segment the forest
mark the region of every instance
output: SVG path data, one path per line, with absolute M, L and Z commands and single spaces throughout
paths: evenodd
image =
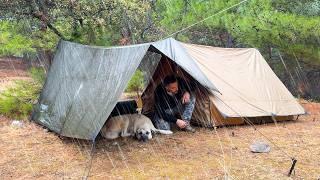
M 319 179 L 320 143 L 319 139 L 320 121 L 320 0 L 0 0 L 0 177 L 6 179 L 182 179 Z M 257 68 L 256 77 L 235 74 L 228 80 L 234 84 L 226 82 L 218 84 L 226 90 L 222 94 L 218 89 L 212 89 L 205 83 L 222 80 L 229 74 L 228 68 L 219 68 L 209 63 L 210 58 L 190 61 L 195 55 L 187 62 L 205 62 L 211 71 L 199 68 L 209 81 L 200 81 L 183 67 L 180 72 L 188 74 L 189 82 L 193 80 L 199 91 L 193 105 L 200 108 L 193 112 L 193 106 L 190 115 L 197 113 L 206 119 L 199 123 L 191 123 L 198 118 L 192 115 L 190 122 L 184 122 L 186 128 L 177 127 L 170 129 L 169 133 L 156 135 L 151 131 L 144 132 L 153 135 L 153 139 L 146 143 L 138 141 L 137 132 L 129 137 L 123 136 L 113 140 L 105 138 L 101 132 L 109 121 L 118 104 L 131 102 L 135 105 L 132 113 L 139 113 L 144 105 L 141 96 L 142 92 L 149 92 L 145 89 L 145 77 L 146 73 L 131 67 L 133 61 L 141 64 L 143 57 L 149 58 L 144 68 L 160 72 L 176 63 L 180 66 L 172 57 L 171 62 L 165 53 L 155 48 L 144 51 L 139 62 L 137 57 L 125 54 L 122 60 L 116 56 L 105 56 L 103 47 L 117 47 L 116 50 L 143 46 L 129 46 L 158 41 L 173 38 L 189 45 L 188 53 L 192 51 L 192 47 L 209 46 L 224 48 L 224 53 L 229 50 L 235 60 L 239 60 L 240 55 L 234 55 L 231 51 L 240 50 L 226 48 L 255 48 L 250 51 L 262 53 L 253 62 L 259 61 L 265 68 Z M 101 59 L 100 63 L 92 62 L 89 55 L 79 60 L 88 64 L 84 67 L 75 57 L 64 56 L 56 61 L 54 57 L 60 55 L 56 48 L 61 41 L 71 47 L 82 47 L 102 50 L 98 57 L 110 57 Z M 182 103 L 190 100 L 192 93 L 184 92 Z M 167 87 L 165 93 L 171 96 L 177 91 L 178 82 L 170 93 Z M 225 76 L 208 76 L 216 70 Z M 220 97 L 227 97 L 228 92 L 231 98 L 227 101 L 218 101 Z M 55 69 L 51 66 L 54 62 L 63 62 Z M 121 75 L 116 71 L 120 66 L 125 67 Z M 268 74 L 269 79 L 258 77 L 263 73 Z M 116 83 L 123 84 L 123 91 L 118 87 L 114 87 Z M 86 73 L 94 74 L 96 79 L 88 78 Z M 233 116 L 228 116 L 223 111 L 237 113 Z M 254 148 L 264 147 L 259 153 Z M 113 60 L 101 66 L 105 69 L 100 72 L 100 65 Z M 239 68 L 245 66 L 235 61 Z M 70 53 L 78 52 L 65 48 Z M 232 59 L 220 58 L 226 62 Z M 237 112 L 232 106 L 242 110 Z M 75 43 L 85 44 L 90 46 L 82 46 Z M 82 133 L 89 136 L 77 136 Z M 161 74 L 158 79 L 162 84 Z M 153 64 L 158 59 L 159 64 Z M 155 123 L 150 118 L 150 124 Z M 232 88 L 236 85 L 241 88 Z
M 17 56 L 26 57 L 31 61 L 42 61 L 49 65 L 57 44 L 60 39 L 91 45 L 106 46 L 118 46 L 155 41 L 170 37 L 184 42 L 221 47 L 239 48 L 244 47 L 258 48 L 267 60 L 269 64 L 294 95 L 317 99 L 320 87 L 312 80 L 319 78 L 320 60 L 320 2 L 316 0 L 246 0 L 242 1 L 234 0 L 222 1 L 200 0 L 152 0 L 148 1 L 142 0 L 101 0 L 97 1 L 83 0 L 16 0 L 12 1 L 0 0 L 0 56 Z

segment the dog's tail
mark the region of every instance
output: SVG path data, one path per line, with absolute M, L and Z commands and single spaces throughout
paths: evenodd
M 169 130 L 165 130 L 155 129 L 154 132 L 167 135 L 173 134 L 173 132 Z

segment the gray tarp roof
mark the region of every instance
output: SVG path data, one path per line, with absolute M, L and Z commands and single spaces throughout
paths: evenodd
M 138 67 L 150 46 L 153 46 L 180 66 L 200 83 L 209 89 L 213 90 L 217 90 L 213 84 L 201 70 L 193 59 L 189 56 L 184 47 L 176 40 L 170 38 L 156 42 L 137 45 L 107 48 L 90 46 L 64 41 L 60 41 L 55 55 L 53 63 L 47 76 L 46 82 L 38 103 L 33 112 L 33 120 L 64 136 L 85 139 L 95 139 L 101 128 L 116 104 L 119 98 L 124 91 L 128 82 Z M 140 66 L 146 68 L 155 69 L 145 66 Z M 156 66 L 157 62 L 152 64 Z

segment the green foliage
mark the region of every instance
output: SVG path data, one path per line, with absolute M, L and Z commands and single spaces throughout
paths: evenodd
M 90 0 L 68 1 L 63 0 L 49 1 L 35 1 L 13 0 L 15 1 L 0 0 L 0 56 L 16 55 L 45 50 L 54 51 L 59 39 L 67 40 L 84 44 L 103 46 L 109 46 L 133 44 L 140 43 L 152 40 L 152 36 L 151 31 L 156 28 L 153 24 L 151 9 L 152 2 L 136 0 L 104 0 L 94 1 Z
M 273 1 L 272 3 L 275 9 L 282 12 L 287 12 L 296 14 L 300 15 L 309 16 L 319 16 L 320 14 L 320 1 L 316 0 L 289 0 L 291 1 L 285 0 L 275 0 L 277 1 Z
M 14 118 L 20 118 L 24 119 L 28 116 L 32 109 L 33 104 L 37 99 L 40 92 L 40 89 L 39 84 L 35 82 L 23 81 L 20 80 L 15 82 L 15 86 L 9 88 L 0 94 L 0 113 L 6 116 Z
M 59 40 L 57 35 L 50 31 L 43 31 L 39 29 L 30 27 L 33 25 L 27 20 L 0 20 L 0 56 L 8 56 L 12 55 L 21 56 L 26 53 L 36 53 L 37 49 L 46 50 L 53 50 Z
M 32 68 L 29 72 L 33 80 L 29 81 L 25 81 L 21 80 L 15 81 L 15 86 L 11 87 L 0 93 L 0 113 L 6 116 L 13 118 L 26 119 L 30 114 L 32 110 L 33 105 L 37 100 L 41 91 L 42 86 L 44 81 L 44 71 L 41 69 Z
M 139 70 L 137 70 L 132 77 L 127 86 L 126 91 L 127 92 L 136 92 L 138 93 L 143 90 L 144 86 L 144 79 L 143 72 Z
M 45 70 L 42 68 L 37 68 L 33 67 L 29 70 L 29 74 L 31 77 L 37 84 L 42 85 L 44 84 L 45 80 Z
M 30 27 L 28 31 L 33 36 L 37 37 L 39 47 L 44 46 L 48 43 L 57 42 L 57 36 L 64 39 L 84 44 L 110 46 L 111 45 L 118 45 L 122 39 L 126 40 L 121 44 L 134 44 L 144 41 L 143 33 L 152 28 L 150 25 L 151 21 L 148 13 L 150 10 L 150 2 L 137 0 L 106 0 L 94 1 L 90 0 L 68 1 L 63 0 L 49 1 L 33 1 L 29 2 L 21 0 L 12 1 L 0 0 L 0 17 L 16 21 L 24 21 L 28 23 Z M 54 33 L 56 37 L 51 35 Z
M 267 52 L 267 49 L 276 48 L 289 57 L 298 56 L 296 57 L 313 65 L 320 66 L 320 50 L 319 46 L 320 28 L 320 4 L 318 0 L 250 0 L 222 13 L 217 13 L 230 7 L 240 2 L 240 0 L 217 1 L 201 0 L 172 0 L 158 1 L 120 0 L 106 0 L 94 1 L 90 0 L 68 1 L 63 0 L 49 1 L 26 1 L 18 0 L 14 1 L 0 0 L 0 16 L 4 20 L 0 20 L 0 55 L 20 54 L 26 51 L 35 51 L 35 49 L 53 50 L 60 37 L 84 44 L 107 46 L 133 44 L 157 40 L 165 37 L 194 23 L 199 23 L 183 32 L 177 33 L 174 37 L 180 40 L 209 45 L 227 47 L 255 47 Z M 216 14 L 202 23 L 198 21 Z
M 319 1 L 313 0 L 292 0 L 294 1 L 282 0 L 275 1 L 269 0 L 251 0 L 225 12 L 219 14 L 182 32 L 174 37 L 185 40 L 189 39 L 189 42 L 216 46 L 229 47 L 252 47 L 259 48 L 265 52 L 265 49 L 276 48 L 285 53 L 289 57 L 297 56 L 297 58 L 314 65 L 320 66 L 320 50 L 319 46 L 320 28 L 320 6 Z M 188 1 L 176 0 L 169 1 L 158 1 L 158 6 L 162 7 L 161 20 L 161 25 L 167 29 L 167 35 L 172 33 L 213 15 L 220 11 L 240 2 L 239 0 L 221 1 L 202 1 L 192 0 Z
M 22 25 L 17 23 L 15 23 L 8 21 L 0 21 L 0 56 L 11 55 L 21 55 L 26 52 L 34 52 L 35 50 L 32 46 L 32 40 L 26 36 L 22 35 L 24 34 L 19 33 L 18 29 L 22 27 Z
M 53 51 L 55 48 L 59 40 L 59 37 L 51 31 L 43 31 L 38 29 L 36 30 L 32 30 L 28 36 L 32 41 L 32 46 L 35 48 L 33 49 L 46 50 Z

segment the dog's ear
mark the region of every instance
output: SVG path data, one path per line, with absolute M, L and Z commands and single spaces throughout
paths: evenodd
M 141 135 L 142 134 L 141 129 L 137 129 L 134 134 L 134 135 L 138 140 L 139 135 Z

